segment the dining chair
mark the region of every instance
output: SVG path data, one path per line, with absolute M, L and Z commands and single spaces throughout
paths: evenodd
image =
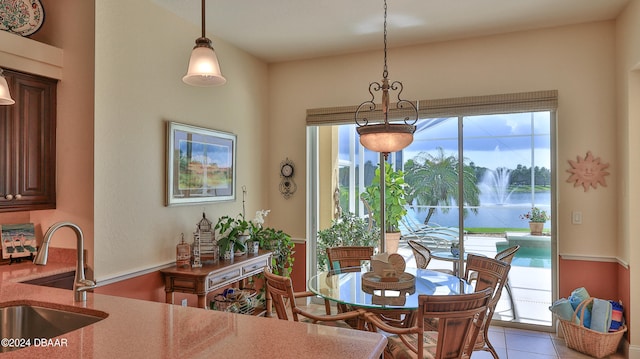
M 476 292 L 491 288 L 492 294 L 487 309 L 486 319 L 481 325 L 481 329 L 480 334 L 476 337 L 473 350 L 482 350 L 490 352 L 495 359 L 499 358 L 493 346 L 490 342 L 488 336 L 488 330 L 497 304 L 501 296 L 502 291 L 507 281 L 509 271 L 511 267 L 509 263 L 493 258 L 470 254 L 467 257 L 464 279 L 471 283 L 474 282 Z
M 330 324 L 334 326 L 346 328 L 354 328 L 343 320 L 353 319 L 360 322 L 357 318 L 362 314 L 356 310 L 342 313 L 335 315 L 317 315 L 304 310 L 298 307 L 295 299 L 315 296 L 315 294 L 309 291 L 303 292 L 294 292 L 291 280 L 289 277 L 280 276 L 273 273 L 269 267 L 265 267 L 264 274 L 267 295 L 270 295 L 272 304 L 275 309 L 278 318 L 282 320 L 290 320 L 289 313 L 293 321 L 299 321 L 315 323 Z M 290 306 L 290 312 L 286 309 Z
M 337 274 L 344 272 L 356 272 L 361 271 L 363 261 L 370 261 L 374 253 L 374 248 L 366 246 L 344 246 L 340 247 L 333 247 L 327 248 L 327 254 L 330 270 Z M 404 309 L 391 309 L 377 310 L 369 309 L 369 312 L 376 313 L 377 316 L 389 324 L 398 327 L 406 327 L 411 325 L 415 317 L 413 311 Z M 349 312 L 358 309 L 343 303 L 336 303 L 337 313 Z M 330 302 L 325 299 L 325 310 L 327 315 L 331 314 Z M 353 327 L 359 325 L 358 321 L 351 319 L 345 321 Z
M 336 274 L 344 272 L 356 272 L 361 271 L 362 261 L 370 261 L 374 253 L 374 248 L 367 246 L 342 246 L 340 247 L 330 247 L 326 249 L 329 266 L 329 270 Z M 342 303 L 337 303 L 336 305 L 338 313 L 351 311 L 353 309 Z M 325 310 L 327 315 L 331 315 L 331 306 L 329 301 L 325 299 Z M 352 324 L 353 324 L 353 321 L 347 321 Z
M 496 254 L 495 259 L 503 261 L 511 265 L 513 259 L 516 254 L 516 252 L 520 249 L 520 245 L 516 245 L 511 247 L 507 248 L 500 252 Z M 517 318 L 517 312 L 512 291 L 509 280 L 509 278 L 507 278 L 504 288 L 508 291 L 507 292 L 515 321 Z
M 426 269 L 431 260 L 431 250 L 419 242 L 415 240 L 408 240 L 408 244 L 411 248 L 413 252 L 416 263 L 417 268 Z M 433 270 L 449 274 L 454 275 L 454 271 L 447 269 L 433 269 Z
M 468 294 L 454 295 L 420 295 L 418 301 L 417 319 L 414 325 L 408 328 L 399 328 L 388 325 L 373 313 L 364 313 L 363 315 L 369 330 L 376 330 L 386 335 L 388 341 L 384 354 L 384 358 L 407 358 L 456 359 L 469 357 L 473 349 L 473 345 L 480 331 L 487 312 L 487 308 L 493 292 L 491 288 L 485 288 L 485 290 Z M 433 331 L 424 325 L 426 318 L 437 318 L 437 329 Z
M 336 273 L 343 272 L 352 272 L 361 270 L 362 261 L 370 261 L 374 253 L 374 248 L 367 246 L 343 246 L 341 247 L 331 247 L 326 249 L 329 265 L 329 269 L 332 270 Z

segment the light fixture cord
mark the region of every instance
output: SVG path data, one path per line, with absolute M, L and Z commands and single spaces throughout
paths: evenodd
M 201 15 L 202 33 L 202 38 L 205 38 L 205 28 L 206 30 L 205 23 L 205 0 L 202 0 L 201 5 Z
M 384 2 L 384 29 L 383 33 L 384 41 L 384 59 L 383 78 L 387 79 L 388 75 L 387 64 L 387 4 L 386 0 Z

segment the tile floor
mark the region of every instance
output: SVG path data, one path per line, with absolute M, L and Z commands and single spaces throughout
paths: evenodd
M 498 354 L 501 359 L 587 359 L 592 357 L 578 352 L 568 348 L 565 343 L 564 339 L 557 337 L 555 333 L 550 333 L 525 330 L 492 326 L 489 331 L 489 337 Z M 489 352 L 474 352 L 471 359 L 476 359 L 493 358 Z M 612 359 L 621 359 L 625 358 L 623 354 L 616 353 L 605 358 Z
M 495 348 L 500 359 L 589 359 L 594 357 L 589 356 L 568 348 L 563 338 L 558 337 L 555 333 L 543 332 L 496 326 L 491 326 L 489 330 L 489 339 Z M 324 306 L 316 304 L 305 304 L 301 302 L 297 305 L 306 310 L 320 315 L 324 314 Z M 484 351 L 477 351 L 472 354 L 471 359 L 493 359 L 492 355 L 488 352 Z M 624 355 L 619 352 L 604 358 L 607 359 L 625 359 Z

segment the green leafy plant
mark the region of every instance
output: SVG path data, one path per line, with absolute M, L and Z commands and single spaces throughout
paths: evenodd
M 241 236 L 246 235 L 250 227 L 250 222 L 246 221 L 244 217 L 240 214 L 235 217 L 226 216 L 220 217 L 214 228 L 221 236 L 218 240 L 218 244 L 220 248 L 220 253 L 225 253 L 230 247 L 232 243 L 235 250 L 238 251 L 245 251 L 245 243 L 240 240 Z
M 326 248 L 341 246 L 377 246 L 380 236 L 379 228 L 373 226 L 364 219 L 356 216 L 352 213 L 348 212 L 343 212 L 339 218 L 332 221 L 332 225 L 328 228 L 319 231 L 317 235 L 318 267 L 321 270 L 327 270 L 328 266 L 328 260 L 326 252 Z
M 407 213 L 406 206 L 407 202 L 405 198 L 407 184 L 405 183 L 403 171 L 399 170 L 394 171 L 389 163 L 385 163 L 385 223 L 384 227 L 387 233 L 395 232 L 399 232 L 399 224 L 402 219 Z M 380 168 L 376 168 L 371 185 L 366 187 L 365 192 L 361 193 L 361 198 L 366 201 L 370 208 L 376 221 L 379 223 L 380 213 Z
M 291 236 L 281 230 L 277 230 L 269 227 L 265 228 L 259 227 L 252 235 L 254 240 L 258 240 L 261 248 L 272 252 L 271 265 L 273 272 L 278 275 L 289 277 L 292 270 L 294 260 L 293 255 L 294 244 Z
M 548 220 L 550 219 L 550 218 L 545 210 L 541 210 L 537 207 L 533 207 L 530 211 L 524 214 L 520 215 L 520 218 L 524 220 L 528 220 L 529 222 L 544 223 Z

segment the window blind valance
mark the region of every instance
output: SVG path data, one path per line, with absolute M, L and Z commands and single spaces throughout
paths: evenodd
M 417 105 L 420 119 L 431 118 L 497 114 L 504 113 L 532 112 L 539 111 L 556 111 L 558 104 L 558 90 L 547 90 L 542 91 L 454 98 L 430 100 L 420 100 Z M 338 107 L 307 109 L 307 126 L 336 125 L 354 123 L 354 116 L 357 106 Z M 389 121 L 401 121 L 406 112 L 401 109 L 395 109 L 395 104 L 390 104 Z M 370 122 L 382 121 L 382 113 L 379 109 L 374 116 L 367 116 Z

